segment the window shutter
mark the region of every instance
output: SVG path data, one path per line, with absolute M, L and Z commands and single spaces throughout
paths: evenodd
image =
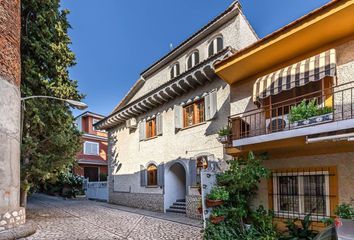
M 156 117 L 156 134 L 157 136 L 162 135 L 163 131 L 163 127 L 162 114 L 158 114 Z
M 147 174 L 146 170 L 143 165 L 140 165 L 140 184 L 143 188 L 144 187 L 146 186 L 147 178 Z
M 212 119 L 215 117 L 217 110 L 217 91 L 213 91 L 211 92 L 205 96 L 205 116 L 207 121 Z
M 178 62 L 176 65 L 176 76 L 180 75 L 180 67 Z
M 222 37 L 218 37 L 217 40 L 217 52 L 221 51 L 223 48 L 223 38 Z
M 182 106 L 178 105 L 175 105 L 174 108 L 174 113 L 175 117 L 174 115 L 175 125 L 175 129 L 179 129 L 183 128 L 183 110 Z
M 191 159 L 189 162 L 189 170 L 190 182 L 190 186 L 196 186 L 197 184 L 197 170 L 196 161 L 195 159 Z
M 192 68 L 193 64 L 192 62 L 193 54 L 191 54 L 188 59 L 187 63 L 187 67 L 188 69 Z
M 142 141 L 146 139 L 146 121 L 145 119 L 141 121 L 139 125 L 139 141 Z
M 162 187 L 163 185 L 164 187 L 164 164 L 160 164 L 158 167 L 157 174 L 157 185 Z

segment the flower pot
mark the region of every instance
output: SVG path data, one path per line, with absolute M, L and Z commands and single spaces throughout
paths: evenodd
M 214 200 L 206 199 L 206 206 L 209 207 L 214 207 L 218 206 L 223 205 L 224 201 L 223 203 L 223 200 Z
M 225 220 L 225 216 L 211 216 L 210 219 L 211 223 L 216 224 L 217 224 Z
M 223 144 L 227 144 L 229 141 L 229 136 L 227 135 L 223 135 L 225 136 L 220 136 L 218 137 L 218 141 Z
M 198 209 L 197 209 L 199 214 L 202 214 L 203 212 L 203 208 L 202 207 L 198 207 Z
M 329 113 L 323 115 L 311 117 L 312 118 L 296 121 L 290 124 L 290 128 L 299 128 L 307 126 L 316 125 L 316 124 L 328 122 L 333 120 L 333 113 Z

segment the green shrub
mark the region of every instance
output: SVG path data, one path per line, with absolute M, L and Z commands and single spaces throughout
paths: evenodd
M 107 181 L 107 175 L 108 177 L 107 173 L 100 173 L 100 179 L 99 177 L 100 181 Z
M 211 215 L 211 216 L 215 217 L 224 216 L 227 214 L 227 209 L 225 207 L 221 206 L 213 208 Z
M 315 116 L 318 116 L 326 114 L 333 112 L 333 109 L 329 107 L 324 107 L 320 108 L 316 103 L 316 99 L 311 99 L 313 100 L 307 101 L 305 98 L 302 102 L 295 106 L 291 107 L 290 112 L 288 118 L 291 123 L 293 123 L 297 121 L 308 119 Z
M 214 186 L 216 187 L 213 187 L 208 195 L 208 199 L 213 200 L 221 200 L 225 201 L 229 200 L 229 192 L 226 191 L 224 187 Z
M 307 214 L 304 218 L 303 220 L 296 219 L 292 220 L 288 220 L 286 225 L 288 229 L 288 235 L 281 237 L 281 240 L 312 240 L 318 233 L 318 231 L 312 230 L 311 227 L 312 222 L 311 219 L 311 214 Z M 299 220 L 301 224 L 301 227 L 296 224 Z
M 335 209 L 334 213 L 341 218 L 346 219 L 353 219 L 354 217 L 354 208 L 349 204 L 341 203 L 343 204 L 338 205 Z
M 219 136 L 227 136 L 231 135 L 231 131 L 230 127 L 226 126 L 228 127 L 224 127 L 219 130 L 218 133 Z

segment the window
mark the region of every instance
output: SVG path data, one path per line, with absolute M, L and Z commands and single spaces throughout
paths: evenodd
M 97 119 L 93 119 L 92 128 L 92 130 L 96 131 L 95 126 L 94 128 L 94 124 L 95 124 L 100 121 Z
M 156 119 L 153 119 L 146 122 L 146 139 L 151 138 L 156 136 Z
M 199 101 L 186 106 L 183 108 L 184 126 L 185 127 L 193 126 L 194 125 L 205 121 L 205 109 L 204 100 L 201 100 Z
M 84 141 L 84 154 L 91 155 L 99 155 L 99 143 L 94 142 L 90 142 L 86 141 L 85 143 Z
M 277 215 L 281 217 L 304 217 L 307 213 L 312 213 L 312 216 L 316 216 L 320 219 L 325 216 L 330 216 L 329 171 L 318 171 L 308 172 L 304 172 L 278 173 L 273 173 L 273 200 L 274 210 Z
M 156 186 L 157 184 L 157 168 L 155 164 L 150 164 L 147 169 L 147 185 L 150 186 Z
M 187 69 L 190 69 L 196 65 L 199 64 L 199 52 L 197 51 L 195 51 L 191 54 L 190 54 L 187 60 Z
M 170 73 L 171 80 L 172 79 L 176 77 L 180 74 L 180 68 L 179 63 L 174 64 L 171 68 Z
M 217 53 L 223 49 L 223 38 L 220 36 L 216 38 L 211 41 L 209 45 L 208 52 L 208 56 L 210 57 Z

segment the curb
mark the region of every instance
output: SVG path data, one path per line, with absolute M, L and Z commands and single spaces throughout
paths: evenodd
M 17 226 L 17 227 L 6 230 L 0 232 L 0 240 L 13 240 L 23 238 L 31 235 L 35 233 L 36 231 L 36 227 L 34 223 L 30 221 L 27 221 L 25 224 Z

